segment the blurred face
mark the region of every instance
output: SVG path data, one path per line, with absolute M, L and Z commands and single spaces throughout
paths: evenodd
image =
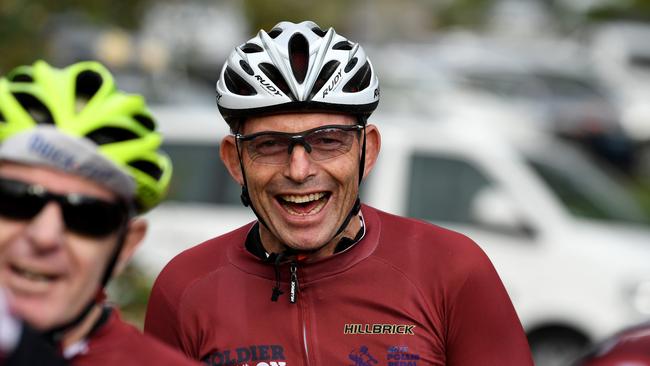
M 313 144 L 311 153 L 301 144 L 294 144 L 290 154 L 285 147 L 282 154 L 286 161 L 266 161 L 255 154 L 256 150 L 250 148 L 253 143 L 262 152 L 273 151 L 274 144 L 267 146 L 265 139 L 239 142 L 248 190 L 253 205 L 269 228 L 261 227 L 262 240 L 267 250 L 277 251 L 283 245 L 300 250 L 309 250 L 319 248 L 330 242 L 351 209 L 358 194 L 358 180 L 362 137 L 363 131 L 339 131 L 332 134 L 314 135 L 304 138 Z M 297 133 L 328 125 L 354 126 L 358 123 L 356 118 L 347 115 L 316 113 L 303 114 L 287 114 L 259 117 L 247 120 L 241 133 L 246 136 L 267 131 Z M 222 145 L 222 158 L 237 181 L 244 184 L 232 137 L 227 137 Z M 378 147 L 378 134 L 374 126 L 368 126 L 369 144 Z M 350 149 L 342 148 L 336 153 L 330 153 L 330 144 L 340 141 Z M 371 167 L 376 155 L 371 152 L 366 172 Z M 318 152 L 316 146 L 322 147 Z
M 67 230 L 62 214 L 61 206 L 56 201 L 49 201 L 32 219 L 16 219 L 0 215 L 0 283 L 12 295 L 14 308 L 18 314 L 38 329 L 45 330 L 73 319 L 97 293 L 101 279 L 117 243 L 117 233 L 111 233 L 99 239 L 83 236 Z M 49 192 L 56 194 L 64 194 L 75 193 L 108 201 L 117 199 L 112 192 L 97 184 L 82 178 L 46 168 L 28 166 L 2 162 L 0 166 L 0 178 L 40 185 Z

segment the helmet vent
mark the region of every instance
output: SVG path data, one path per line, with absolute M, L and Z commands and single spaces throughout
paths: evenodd
M 356 65 L 358 61 L 358 59 L 359 58 L 355 57 L 348 62 L 344 69 L 345 72 L 347 73 L 351 71 Z
M 284 78 L 279 71 L 275 66 L 269 63 L 262 63 L 258 65 L 258 66 L 267 77 L 286 95 L 295 100 L 295 98 Z
M 240 76 L 229 67 L 226 67 L 226 69 L 224 72 L 224 78 L 227 89 L 231 92 L 235 94 L 241 95 L 248 96 L 256 95 L 257 93 L 253 87 Z
M 240 65 L 245 72 L 251 76 L 255 75 L 254 74 L 254 72 L 250 66 L 246 61 L 242 60 L 239 61 Z
M 134 160 L 136 161 L 129 162 L 128 165 L 140 171 L 141 171 L 155 179 L 156 181 L 159 180 L 162 175 L 162 171 L 159 166 L 149 161 L 145 160 Z
M 343 88 L 343 92 L 358 92 L 368 87 L 370 83 L 371 73 L 371 69 L 370 65 L 367 61 L 349 81 Z
M 137 139 L 139 136 L 131 131 L 122 128 L 116 127 L 103 127 L 90 132 L 85 136 L 98 145 L 102 145 L 112 143 Z
M 326 34 L 326 32 L 320 28 L 318 27 L 314 27 L 311 29 L 313 33 L 314 33 L 320 37 L 324 37 Z
M 353 46 L 349 41 L 343 41 L 336 43 L 332 48 L 336 50 L 350 50 L 354 47 Z
M 76 80 L 76 97 L 88 100 L 92 98 L 102 86 L 103 82 L 102 76 L 98 73 L 90 70 L 85 70 L 77 75 Z
M 333 60 L 331 60 L 323 66 L 316 80 L 309 96 L 308 100 L 311 100 L 316 93 L 320 90 L 334 73 L 339 66 L 340 62 Z
M 6 121 L 6 120 L 3 114 L 0 111 L 0 123 L 5 123 Z
M 147 129 L 147 130 L 152 131 L 155 129 L 155 122 L 148 116 L 141 114 L 135 114 L 133 117 L 134 121 L 135 120 L 141 125 Z
M 48 108 L 38 99 L 31 94 L 23 93 L 14 93 L 14 96 L 18 102 L 32 118 L 37 124 L 54 124 L 54 120 L 52 115 Z
M 245 53 L 249 54 L 252 53 L 256 53 L 261 52 L 264 50 L 259 45 L 252 43 L 247 43 L 242 46 L 241 45 L 241 50 Z
M 290 62 L 292 71 L 298 83 L 302 84 L 306 76 L 309 59 L 309 45 L 307 40 L 301 33 L 295 33 L 289 41 L 288 45 Z
M 267 33 L 270 38 L 274 39 L 278 37 L 283 31 L 283 30 L 279 28 L 275 28 L 273 29 Z
M 10 81 L 15 82 L 32 82 L 34 81 L 31 75 L 30 75 L 26 73 L 19 73 L 15 74 L 10 77 Z

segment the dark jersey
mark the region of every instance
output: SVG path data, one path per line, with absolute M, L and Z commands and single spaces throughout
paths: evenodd
M 160 274 L 152 290 L 144 330 L 207 365 L 290 366 L 301 365 L 416 366 L 439 365 L 532 365 L 527 340 L 508 296 L 490 261 L 477 245 L 465 236 L 421 221 L 394 216 L 364 205 L 362 210 L 367 230 L 363 239 L 347 250 L 317 261 L 297 264 L 287 263 L 279 266 L 280 287 L 284 294 L 275 302 L 271 302 L 271 292 L 276 283 L 274 265 L 261 260 L 246 250 L 244 244 L 251 224 L 185 251 L 172 260 Z M 295 304 L 290 301 L 291 285 L 297 289 Z
M 45 340 L 40 334 L 25 324 L 21 324 L 20 337 L 15 348 L 6 355 L 0 355 L 0 366 L 61 366 L 68 365 L 67 361 L 61 356 L 56 348 Z

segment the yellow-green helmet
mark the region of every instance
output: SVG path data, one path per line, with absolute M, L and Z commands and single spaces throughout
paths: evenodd
M 0 81 L 0 159 L 39 164 L 53 165 L 57 168 L 79 174 L 95 180 L 134 203 L 138 212 L 145 212 L 159 203 L 165 195 L 171 176 L 172 167 L 170 159 L 159 149 L 163 137 L 155 131 L 156 125 L 143 97 L 117 90 L 113 77 L 109 71 L 98 62 L 88 61 L 76 63 L 61 69 L 52 67 L 42 60 L 31 65 L 17 67 Z

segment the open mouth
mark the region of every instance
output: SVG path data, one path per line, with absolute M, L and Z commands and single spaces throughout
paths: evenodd
M 16 275 L 30 281 L 37 282 L 41 282 L 43 283 L 50 282 L 55 280 L 60 276 L 42 273 L 34 271 L 12 264 L 10 267 L 12 272 Z
M 305 195 L 281 195 L 277 197 L 278 201 L 285 210 L 292 215 L 301 216 L 313 215 L 319 213 L 323 208 L 327 202 L 331 194 L 328 192 L 318 192 Z

